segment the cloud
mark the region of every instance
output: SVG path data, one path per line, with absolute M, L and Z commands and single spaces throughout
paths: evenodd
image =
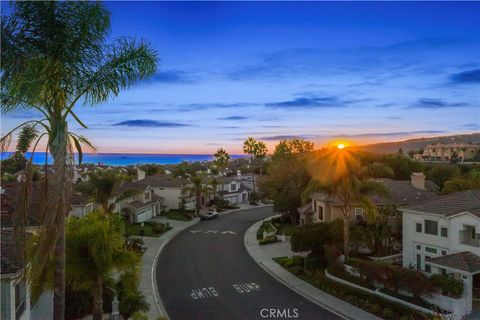
M 419 108 L 432 109 L 439 109 L 443 108 L 460 107 L 467 107 L 471 105 L 463 102 L 459 103 L 449 103 L 445 101 L 440 99 L 430 98 L 423 98 L 421 99 L 420 99 L 415 103 L 406 108 L 409 109 Z
M 193 104 L 186 104 L 181 106 L 184 108 L 190 110 L 201 110 L 212 109 L 216 108 L 220 109 L 239 108 L 247 106 L 252 106 L 256 104 L 240 103 L 195 103 Z
M 460 84 L 480 83 L 480 69 L 472 69 L 474 70 L 470 70 L 457 73 L 450 75 L 449 79 L 451 83 Z
M 309 135 L 276 135 L 274 136 L 265 136 L 260 138 L 260 140 L 270 141 L 285 140 L 293 139 L 297 138 L 308 139 L 313 137 Z
M 392 120 L 399 120 L 404 118 L 397 116 L 390 116 L 388 117 L 387 118 L 387 119 Z
M 470 124 L 465 124 L 460 127 L 463 128 L 475 130 L 480 129 L 480 124 L 476 123 L 468 123 Z
M 151 83 L 154 82 L 173 84 L 186 83 L 191 83 L 195 82 L 194 79 L 185 72 L 180 70 L 164 70 L 166 71 L 162 71 L 158 72 L 146 81 Z
M 219 120 L 245 120 L 249 119 L 249 117 L 243 116 L 229 116 L 221 118 L 216 118 Z
M 277 102 L 266 103 L 265 106 L 269 108 L 282 109 L 301 109 L 334 108 L 342 108 L 357 103 L 370 101 L 374 99 L 348 99 L 342 100 L 337 97 L 333 96 L 327 96 L 305 95 L 307 96 L 300 97 L 290 100 L 285 101 Z
M 191 125 L 173 122 L 160 121 L 152 120 L 144 120 L 138 119 L 140 120 L 128 120 L 112 124 L 112 126 L 117 126 L 138 127 L 163 127 L 167 128 L 180 127 L 184 127 L 189 126 Z

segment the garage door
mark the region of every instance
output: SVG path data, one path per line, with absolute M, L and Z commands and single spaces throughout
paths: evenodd
M 151 218 L 152 218 L 152 212 L 151 210 L 147 210 L 137 215 L 137 221 L 138 223 L 143 222 Z

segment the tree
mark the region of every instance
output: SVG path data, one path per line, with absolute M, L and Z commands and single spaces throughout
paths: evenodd
M 268 151 L 265 143 L 256 140 L 252 137 L 248 137 L 244 142 L 243 147 L 243 153 L 250 155 L 250 162 L 252 179 L 253 193 L 256 194 L 255 175 L 254 169 L 255 165 L 254 160 L 260 160 L 264 159 Z
M 472 170 L 468 175 L 460 176 L 455 176 L 449 180 L 445 182 L 442 190 L 442 194 L 448 194 L 461 191 L 467 190 L 480 189 L 480 173 L 479 175 L 480 170 Z
M 111 205 L 109 207 L 108 201 L 114 196 L 114 192 L 117 187 L 124 181 L 126 177 L 122 176 L 117 172 L 113 170 L 100 170 L 95 172 L 94 172 L 89 175 L 89 180 L 85 182 L 77 183 L 76 189 L 82 193 L 88 196 L 97 203 L 101 205 L 104 212 L 109 213 L 113 209 Z
M 431 169 L 427 171 L 427 177 L 433 181 L 442 189 L 446 181 L 456 177 L 460 176 L 460 170 L 458 166 L 453 164 L 435 164 Z
M 222 172 L 227 168 L 229 160 L 231 159 L 229 155 L 225 149 L 221 148 L 219 148 L 214 155 L 215 160 L 214 161 L 215 165 L 218 167 L 220 172 Z
M 387 197 L 388 192 L 384 186 L 366 177 L 360 169 L 360 163 L 356 158 L 354 153 L 344 149 L 333 148 L 331 151 L 325 153 L 323 156 L 312 161 L 310 169 L 312 172 L 313 182 L 317 185 L 319 189 L 336 198 L 342 213 L 343 219 L 343 225 L 344 253 L 346 261 L 348 261 L 350 248 L 349 229 L 351 218 L 351 209 L 353 205 L 361 205 L 364 209 L 367 221 L 373 220 L 377 213 L 377 209 L 370 196 L 376 194 Z
M 87 289 L 91 291 L 93 296 L 93 308 L 92 312 L 94 320 L 99 320 L 103 318 L 103 289 L 104 283 L 110 279 L 114 272 L 122 274 L 127 272 L 130 277 L 137 277 L 140 264 L 140 256 L 135 252 L 126 248 L 124 241 L 124 232 L 123 223 L 119 215 L 106 215 L 101 212 L 93 212 L 80 219 L 76 218 L 72 218 L 68 220 L 66 231 L 67 238 L 66 247 L 66 253 L 67 281 L 73 288 Z
M 202 175 L 196 175 L 191 178 L 192 186 L 187 188 L 188 192 L 189 192 L 190 196 L 195 196 L 195 200 L 196 214 L 198 216 L 200 212 L 202 205 L 202 195 L 207 194 L 208 194 L 210 190 L 204 186 L 204 176 Z
M 282 140 L 276 145 L 275 150 L 268 168 L 268 174 L 261 182 L 262 189 L 266 195 L 274 201 L 274 209 L 280 211 L 287 212 L 290 216 L 291 221 L 296 224 L 297 220 L 297 210 L 302 204 L 302 196 L 311 178 L 308 169 L 309 152 L 313 149 L 313 144 L 307 141 L 297 139 L 295 143 L 290 140 Z M 305 147 L 294 147 L 302 144 Z
M 49 175 L 48 187 L 43 208 L 43 226 L 40 232 L 42 241 L 39 246 L 35 258 L 33 279 L 38 279 L 49 258 L 53 256 L 55 261 L 54 296 L 54 319 L 63 319 L 65 311 L 65 217 L 70 202 L 73 155 L 73 150 L 78 151 L 80 163 L 82 159 L 82 145 L 91 145 L 86 138 L 69 131 L 69 118 L 84 127 L 88 127 L 77 117 L 74 108 L 81 103 L 93 106 L 119 94 L 121 90 L 155 73 L 157 65 L 157 55 L 145 41 L 138 41 L 131 39 L 120 39 L 110 45 L 105 44 L 110 27 L 110 14 L 100 2 L 55 2 L 14 2 L 10 16 L 2 17 L 1 28 L 1 109 L 3 113 L 19 110 L 32 109 L 37 111 L 42 115 L 43 119 L 26 121 L 1 138 L 4 143 L 16 129 L 29 125 L 44 129 L 38 139 L 47 138 L 47 149 L 53 157 L 52 174 Z
M 313 224 L 308 224 L 298 227 L 292 236 L 291 241 L 292 250 L 295 252 L 300 252 L 311 251 L 311 254 L 320 258 L 324 256 L 325 252 L 324 249 L 326 245 L 337 244 L 343 242 L 342 233 L 342 226 L 343 224 L 341 220 L 334 220 L 336 221 Z
M 34 126 L 30 125 L 26 125 L 21 128 L 20 134 L 19 132 L 16 151 L 7 158 L 6 160 L 2 161 L 2 172 L 14 174 L 26 168 L 27 162 L 26 154 L 32 144 L 38 137 L 38 130 Z
M 382 163 L 378 162 L 374 162 L 372 163 L 367 165 L 365 169 L 367 174 L 371 177 L 374 178 L 388 178 L 392 179 L 396 176 L 395 175 L 394 171 L 388 166 Z
M 210 179 L 208 183 L 212 190 L 213 198 L 214 201 L 216 199 L 217 189 L 218 191 L 218 186 L 220 182 L 214 177 Z M 222 196 L 223 198 L 223 195 Z

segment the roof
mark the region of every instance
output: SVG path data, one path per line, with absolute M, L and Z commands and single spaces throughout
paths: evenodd
M 17 273 L 21 268 L 21 264 L 16 261 L 15 252 L 16 254 L 16 249 L 14 245 L 13 236 L 13 232 L 10 230 L 1 229 L 1 236 L 0 241 L 1 245 L 0 268 L 0 273 L 2 274 Z
M 470 273 L 476 273 L 480 272 L 480 256 L 478 256 L 469 251 L 462 252 L 431 258 L 427 257 L 426 261 L 439 266 L 442 266 L 462 271 Z
M 425 147 L 426 148 L 480 148 L 480 145 L 468 143 L 433 143 L 435 144 L 430 144 Z
M 480 189 L 473 190 L 470 190 L 458 192 L 442 196 L 405 207 L 403 210 L 408 211 L 413 211 L 440 215 L 445 217 L 449 217 L 464 212 L 469 212 L 478 217 L 480 217 Z
M 174 187 L 179 188 L 189 183 L 186 179 L 175 177 L 171 175 L 157 175 L 155 176 L 147 176 L 143 179 L 131 182 L 126 182 L 118 188 L 118 192 L 120 193 L 125 190 L 132 189 L 140 189 L 145 190 L 149 186 L 153 188 L 158 187 Z
M 0 224 L 2 228 L 13 226 L 13 218 L 17 203 L 18 193 L 21 183 L 14 181 L 16 182 L 2 183 L 2 188 L 3 192 L 0 198 L 1 212 Z M 40 198 L 43 194 L 42 186 L 40 182 L 35 181 L 31 183 L 30 190 L 30 198 L 29 211 L 27 214 L 27 226 L 35 226 L 40 224 L 40 212 L 39 208 Z
M 136 200 L 129 203 L 127 204 L 137 209 L 145 207 L 155 203 L 159 201 L 164 200 L 164 198 L 155 194 L 152 194 L 152 196 L 151 201 L 145 202 L 138 201 Z
M 297 209 L 299 214 L 308 215 L 309 215 L 313 214 L 312 205 L 310 202 L 306 204 Z
M 71 201 L 70 201 L 72 206 L 83 206 L 87 204 L 94 202 L 90 200 L 89 197 L 77 192 L 73 192 L 71 196 Z
M 225 195 L 230 194 L 234 194 L 244 192 L 246 191 L 247 192 L 251 190 L 251 189 L 242 184 L 241 184 L 239 188 L 237 190 L 233 191 L 229 192 L 231 191 L 223 190 L 219 191 L 220 194 L 224 194 Z
M 375 179 L 375 181 L 385 186 L 385 187 L 389 192 L 389 197 L 387 198 L 376 195 L 372 195 L 371 198 L 376 205 L 382 205 L 391 204 L 399 206 L 416 203 L 420 201 L 437 198 L 439 197 L 436 192 L 438 190 L 438 186 L 434 183 L 428 180 L 425 183 L 426 190 L 417 189 L 412 185 L 411 180 L 396 180 L 384 178 L 380 179 Z M 339 206 L 343 204 L 337 196 L 328 194 L 323 192 L 318 192 L 313 195 L 313 199 L 321 201 L 330 202 L 335 206 Z

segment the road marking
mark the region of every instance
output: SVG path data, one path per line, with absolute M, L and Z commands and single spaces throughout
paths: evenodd
M 202 232 L 202 230 L 190 230 L 190 232 L 195 234 L 196 233 Z
M 220 295 L 219 294 L 214 287 L 204 287 L 206 288 L 192 289 L 190 294 L 191 298 L 195 300 L 211 298 L 217 297 Z
M 241 294 L 245 294 L 259 292 L 261 291 L 261 287 L 257 284 L 254 282 L 248 282 L 250 283 L 246 283 L 232 284 L 232 286 L 237 292 Z
M 236 235 L 236 233 L 232 231 L 224 231 L 220 233 L 223 234 L 229 234 Z
M 217 234 L 218 232 L 218 230 L 209 230 L 205 232 L 205 234 L 212 233 Z

